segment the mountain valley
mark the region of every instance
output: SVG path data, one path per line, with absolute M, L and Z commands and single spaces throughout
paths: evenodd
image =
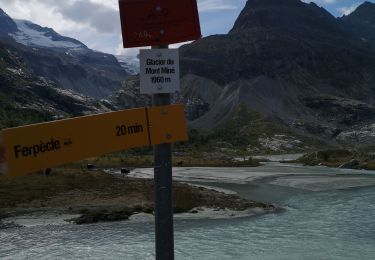
M 336 18 L 324 9 L 313 3 L 308 4 L 297 0 L 249 0 L 228 34 L 208 36 L 180 48 L 181 64 L 181 93 L 173 95 L 173 103 L 184 102 L 193 140 L 209 138 L 208 150 L 216 149 L 222 151 L 241 150 L 249 153 L 270 152 L 283 152 L 312 150 L 322 146 L 335 147 L 344 145 L 366 147 L 375 145 L 375 138 L 372 130 L 375 124 L 375 30 L 375 4 L 365 2 L 349 15 Z M 0 42 L 2 49 L 2 86 L 0 90 L 4 100 L 16 107 L 31 109 L 55 118 L 151 105 L 151 96 L 139 95 L 139 75 L 134 75 L 140 69 L 132 61 L 91 50 L 81 42 L 58 34 L 50 28 L 45 28 L 27 21 L 13 20 L 3 12 L 0 12 Z M 24 89 L 16 90 L 20 84 Z

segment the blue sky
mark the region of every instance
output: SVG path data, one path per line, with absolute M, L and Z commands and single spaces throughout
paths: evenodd
M 51 27 L 61 34 L 75 38 L 81 41 L 93 49 L 114 54 L 122 54 L 134 58 L 138 53 L 138 49 L 123 49 L 120 28 L 120 24 L 118 10 L 118 0 L 13 0 L 0 0 L 0 6 L 12 17 L 18 19 L 24 19 L 32 21 L 43 26 Z M 246 3 L 246 0 L 198 0 L 202 34 L 205 36 L 215 34 L 225 34 L 231 29 L 236 19 Z M 349 13 L 353 10 L 365 0 L 314 0 L 315 3 L 325 8 L 335 16 L 341 16 Z

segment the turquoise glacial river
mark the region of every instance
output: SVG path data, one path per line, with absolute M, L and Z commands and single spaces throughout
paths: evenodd
M 176 259 L 211 259 L 215 260 L 228 259 L 283 259 L 287 260 L 346 259 L 375 259 L 375 173 L 369 172 L 331 169 L 320 167 L 306 167 L 269 163 L 265 166 L 254 168 L 181 168 L 175 170 L 176 179 L 212 186 L 234 191 L 244 197 L 275 203 L 286 209 L 280 213 L 241 218 L 221 219 L 206 218 L 202 219 L 179 218 L 175 220 L 175 251 Z M 29 225 L 25 227 L 0 230 L 0 259 L 154 259 L 154 228 L 152 218 L 147 217 L 126 221 L 78 226 L 74 225 Z M 150 175 L 150 169 L 141 169 L 133 174 L 145 177 Z

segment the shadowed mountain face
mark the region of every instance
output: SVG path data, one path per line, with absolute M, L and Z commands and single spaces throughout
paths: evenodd
M 241 34 L 252 29 L 261 28 L 275 30 L 279 29 L 283 32 L 289 32 L 302 34 L 306 37 L 312 36 L 317 33 L 327 33 L 334 34 L 341 33 L 338 23 L 334 17 L 324 9 L 319 7 L 313 3 L 307 4 L 297 0 L 249 0 L 235 23 L 233 28 L 230 32 L 230 34 L 237 33 Z
M 340 20 L 348 29 L 352 34 L 357 36 L 364 42 L 372 41 L 373 43 L 375 40 L 375 4 L 369 2 L 365 2 L 365 3 L 361 5 L 353 12 L 347 16 L 343 16 Z
M 366 141 L 375 125 L 375 4 L 366 2 L 350 15 L 339 18 L 334 17 L 324 9 L 312 3 L 308 4 L 298 0 L 248 0 L 230 32 L 225 35 L 213 35 L 180 48 L 182 79 L 182 89 L 192 127 L 209 130 L 232 129 L 228 131 L 222 131 L 220 136 L 238 137 L 247 136 L 243 139 L 255 146 L 270 141 L 278 143 L 290 140 L 289 135 L 318 137 L 328 141 L 355 140 L 359 130 Z M 23 101 L 30 107 L 32 103 L 38 103 L 37 111 L 43 110 L 43 102 L 50 104 L 52 113 L 62 114 L 67 109 L 72 114 L 111 108 L 142 106 L 150 103 L 150 97 L 139 95 L 139 80 L 137 76 L 131 77 L 123 84 L 123 88 L 109 99 L 112 104 L 88 101 L 89 107 L 84 106 L 86 100 L 73 92 L 67 93 L 62 97 L 53 88 L 71 89 L 83 94 L 101 98 L 118 89 L 127 74 L 112 55 L 92 51 L 78 41 L 58 34 L 49 28 L 44 28 L 27 21 L 13 20 L 0 10 L 0 46 L 5 54 L 10 55 L 8 60 L 0 60 L 4 80 L 14 85 L 2 82 L 0 88 L 5 100 L 17 101 L 18 108 L 23 108 Z M 27 104 L 27 98 L 20 93 L 29 93 L 33 98 Z M 255 117 L 257 126 L 252 125 Z M 241 141 L 246 147 L 250 144 Z M 248 115 L 253 116 L 246 121 Z M 11 98 L 5 97 L 11 93 Z
M 0 34 L 5 34 L 12 33 L 16 31 L 17 31 L 17 26 L 13 20 L 0 8 Z
M 42 77 L 36 77 L 20 56 L 18 52 L 12 50 L 0 44 L 0 129 L 15 126 L 69 117 L 110 111 L 111 107 L 104 103 L 69 90 L 65 90 L 58 87 L 54 82 Z
M 53 29 L 40 26 L 28 21 L 18 20 L 13 20 L 0 8 L 0 129 L 20 125 L 69 117 L 110 111 L 113 107 L 105 101 L 98 101 L 94 98 L 106 97 L 115 90 L 119 89 L 127 74 L 117 61 L 114 56 L 93 51 L 77 40 L 59 35 Z
M 364 34 L 373 29 L 372 23 L 375 19 L 375 4 L 364 3 L 350 16 L 337 19 L 323 9 L 312 3 L 308 4 L 297 0 L 248 0 L 245 7 L 228 34 L 211 36 L 181 48 L 181 65 L 185 81 L 182 85 L 192 89 L 194 77 L 204 78 L 213 81 L 221 87 L 221 95 L 206 115 L 192 123 L 195 127 L 211 129 L 224 124 L 238 105 L 245 104 L 247 108 L 260 113 L 271 120 L 291 127 L 301 133 L 317 135 L 329 139 L 348 129 L 375 121 L 374 109 L 375 101 L 375 45 L 370 39 L 365 41 L 360 37 L 362 33 L 355 33 L 354 27 L 367 24 Z M 205 89 L 204 85 L 198 86 L 194 85 L 194 89 Z M 205 95 L 195 94 L 204 99 Z
M 251 79 L 258 76 L 264 76 L 298 82 L 306 80 L 326 84 L 332 81 L 344 88 L 348 85 L 347 81 L 357 81 L 359 75 L 350 75 L 372 70 L 374 59 L 370 54 L 375 53 L 368 46 L 355 38 L 350 33 L 345 31 L 341 23 L 323 9 L 318 7 L 314 4 L 306 4 L 296 0 L 249 0 L 238 18 L 233 28 L 228 35 L 220 35 L 207 37 L 200 41 L 182 48 L 182 67 L 185 74 L 194 74 L 210 78 L 221 84 L 225 84 L 238 79 Z

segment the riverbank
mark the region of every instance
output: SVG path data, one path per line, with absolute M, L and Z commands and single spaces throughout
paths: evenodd
M 346 189 L 357 187 L 375 186 L 375 171 L 342 169 L 338 168 L 331 168 L 323 166 L 304 166 L 300 164 L 280 162 L 265 162 L 263 166 L 252 168 L 253 167 L 245 168 L 207 167 L 186 167 L 174 168 L 174 179 L 182 182 L 195 183 L 223 188 L 229 184 L 233 184 L 237 185 L 248 184 L 256 185 L 261 182 L 284 187 L 288 187 L 311 191 Z M 154 175 L 151 168 L 140 168 L 131 172 L 130 176 L 138 178 L 150 178 Z M 112 171 L 113 174 L 119 174 L 119 171 Z M 259 199 L 263 201 L 261 197 L 252 199 Z
M 153 180 L 149 179 L 128 178 L 120 178 L 101 171 L 93 171 L 74 169 L 61 168 L 52 170 L 51 175 L 45 176 L 36 174 L 17 178 L 10 178 L 0 177 L 0 219 L 12 217 L 32 215 L 65 215 L 74 216 L 70 221 L 79 224 L 108 221 L 124 220 L 137 213 L 147 213 L 152 214 L 154 210 L 154 193 Z M 174 202 L 173 209 L 175 213 L 199 214 L 210 209 L 214 211 L 228 211 L 229 216 L 235 214 L 232 212 L 243 212 L 250 209 L 258 209 L 263 212 L 272 212 L 276 209 L 272 205 L 244 199 L 232 194 L 227 194 L 207 188 L 197 187 L 182 183 L 174 182 L 173 196 Z
M 211 219 L 212 215 L 218 216 L 224 211 L 215 211 L 207 212 L 209 218 L 189 219 L 200 214 L 176 214 L 174 223 L 175 253 L 176 259 L 248 259 L 250 255 L 252 259 L 327 259 L 337 260 L 346 259 L 372 259 L 375 253 L 373 244 L 375 225 L 373 218 L 375 214 L 375 186 L 368 186 L 375 178 L 375 172 L 329 168 L 316 166 L 312 167 L 292 164 L 282 164 L 269 161 L 262 166 L 254 168 L 173 168 L 173 175 L 177 179 L 191 183 L 228 190 L 250 200 L 266 201 L 282 205 L 285 210 L 280 214 L 269 214 L 251 218 L 247 217 L 239 218 Z M 127 221 L 98 223 L 90 225 L 70 225 L 62 220 L 60 225 L 55 225 L 55 215 L 43 217 L 43 223 L 39 218 L 38 213 L 29 217 L 19 216 L 16 221 L 22 225 L 30 225 L 26 228 L 8 228 L 0 231 L 0 259 L 11 259 L 39 259 L 43 258 L 58 259 L 155 259 L 155 229 L 152 214 L 134 214 Z M 341 182 L 345 177 L 349 180 L 355 176 L 363 178 L 360 183 L 356 182 L 361 188 L 347 187 L 346 183 Z M 152 169 L 137 169 L 134 174 L 152 177 Z M 323 178 L 317 183 L 323 175 L 332 177 L 331 179 Z M 298 183 L 290 178 L 300 178 Z M 62 214 L 61 218 L 69 217 Z
M 195 155 L 172 155 L 172 165 L 175 167 L 254 167 L 261 166 L 260 160 L 249 157 L 243 158 L 243 160 L 236 160 L 236 157 L 223 154 L 224 153 L 202 153 Z M 98 168 L 102 168 L 102 169 L 119 167 L 138 168 L 154 167 L 154 159 L 152 155 L 123 155 L 120 153 L 111 154 L 88 159 L 71 164 L 72 166 L 79 167 L 83 165 L 90 164 L 94 165 Z
M 355 169 L 371 170 L 375 170 L 375 154 L 372 152 L 366 152 L 362 151 L 350 150 L 340 149 L 342 150 L 324 150 L 308 153 L 295 160 L 294 162 L 303 164 L 309 166 L 325 166 L 334 168 Z

